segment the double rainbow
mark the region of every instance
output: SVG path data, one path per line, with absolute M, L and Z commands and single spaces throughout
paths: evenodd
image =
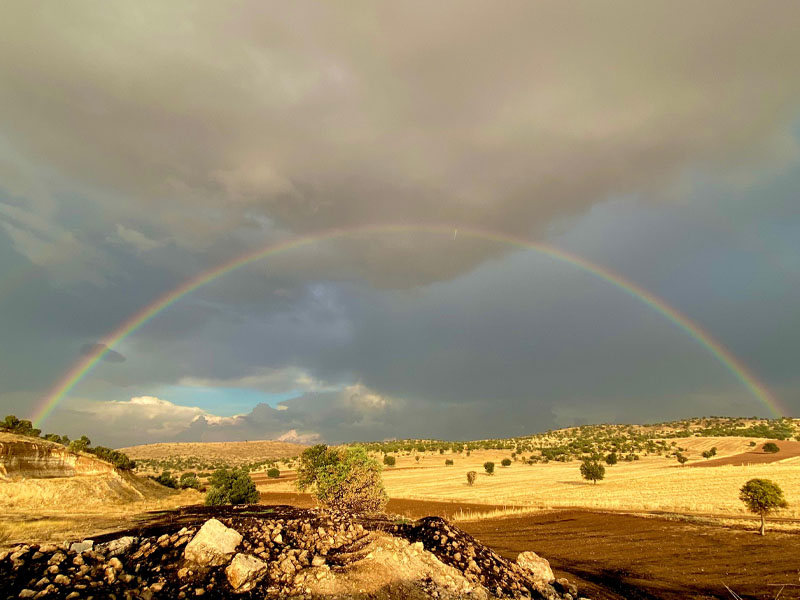
M 788 414 L 764 384 L 736 357 L 697 324 L 656 296 L 620 275 L 580 257 L 549 245 L 506 234 L 464 226 L 422 224 L 418 225 L 371 225 L 327 230 L 323 232 L 297 237 L 249 252 L 204 272 L 169 291 L 130 317 L 102 339 L 96 350 L 77 361 L 56 383 L 35 409 L 31 419 L 38 427 L 70 392 L 102 358 L 109 349 L 136 331 L 151 319 L 190 293 L 206 284 L 239 268 L 264 258 L 304 246 L 357 234 L 406 232 L 440 234 L 452 237 L 454 231 L 461 235 L 510 245 L 536 251 L 580 269 L 612 284 L 629 295 L 654 309 L 704 347 L 723 365 L 776 417 Z

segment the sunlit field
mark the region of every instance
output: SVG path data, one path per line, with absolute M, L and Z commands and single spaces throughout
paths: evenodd
M 583 480 L 579 471 L 580 461 L 543 463 L 530 465 L 515 461 L 508 467 L 501 466 L 501 460 L 510 456 L 508 451 L 474 450 L 469 457 L 462 454 L 426 454 L 417 461 L 414 456 L 398 456 L 395 467 L 385 467 L 383 477 L 389 497 L 424 500 L 456 501 L 537 508 L 575 507 L 638 511 L 658 511 L 728 515 L 743 515 L 747 512 L 738 497 L 739 489 L 749 478 L 770 478 L 782 486 L 790 506 L 776 516 L 800 518 L 800 457 L 788 458 L 772 464 L 695 468 L 691 466 L 704 460 L 696 457 L 682 467 L 672 458 L 661 456 L 644 456 L 639 460 L 606 467 L 605 479 L 595 484 Z M 744 452 L 751 440 L 739 438 L 697 438 L 680 442 L 694 454 L 716 445 L 720 456 Z M 262 492 L 295 490 L 290 473 L 286 472 L 282 481 L 260 486 Z M 495 475 L 486 475 L 483 465 L 487 460 L 495 463 Z M 467 484 L 466 473 L 473 470 L 479 473 L 473 486 Z M 445 460 L 452 460 L 454 465 L 445 465 Z

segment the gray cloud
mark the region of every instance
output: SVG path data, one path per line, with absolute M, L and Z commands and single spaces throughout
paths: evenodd
M 118 363 L 125 362 L 126 358 L 120 353 L 108 348 L 105 344 L 97 342 L 95 343 L 88 343 L 83 345 L 80 349 L 80 354 L 86 356 L 94 353 L 99 350 L 103 349 L 104 353 L 102 356 L 102 360 L 113 363 Z
M 525 235 L 542 231 L 553 218 L 577 214 L 610 195 L 637 191 L 660 197 L 676 176 L 699 165 L 739 173 L 746 163 L 783 162 L 796 155 L 795 142 L 783 129 L 797 114 L 800 80 L 791 58 L 799 54 L 796 2 L 773 3 L 769 11 L 747 2 L 707 2 L 677 11 L 671 2 L 611 4 L 513 3 L 501 9 L 486 3 L 353 4 L 348 7 L 301 3 L 279 8 L 251 2 L 237 11 L 208 6 L 85 3 L 36 11 L 24 3 L 5 7 L 2 29 L 0 108 L 5 116 L 4 134 L 14 150 L 4 157 L 10 191 L 27 198 L 25 205 L 3 209 L 3 222 L 21 250 L 32 255 L 69 233 L 58 224 L 58 187 L 68 184 L 101 211 L 97 226 L 146 251 L 169 239 L 182 248 L 210 252 L 209 264 L 256 239 L 375 222 L 460 223 Z M 337 266 L 395 287 L 451 276 L 508 249 L 496 245 L 464 244 L 458 253 L 442 252 L 443 240 L 406 241 L 390 239 L 344 242 Z M 48 169 L 56 183 L 41 180 L 30 163 Z M 83 260 L 103 260 L 86 249 Z M 43 237 L 34 244 L 25 227 Z

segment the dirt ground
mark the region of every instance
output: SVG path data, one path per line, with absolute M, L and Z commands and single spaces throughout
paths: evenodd
M 763 538 L 755 532 L 653 518 L 575 510 L 566 510 L 521 517 L 513 517 L 458 523 L 460 527 L 505 557 L 514 558 L 522 550 L 533 550 L 548 559 L 555 570 L 575 579 L 588 596 L 598 600 L 642 599 L 689 600 L 734 598 L 725 585 L 743 598 L 764 600 L 800 598 L 800 534 L 770 533 Z
M 800 457 L 800 442 L 794 441 L 776 441 L 780 451 L 773 453 L 767 453 L 760 449 L 733 455 L 690 464 L 689 467 L 709 467 L 730 465 L 735 466 L 743 466 L 757 464 L 767 464 L 782 461 L 793 458 Z

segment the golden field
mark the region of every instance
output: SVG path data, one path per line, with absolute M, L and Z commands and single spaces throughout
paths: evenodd
M 750 438 L 691 438 L 679 441 L 691 457 L 686 466 L 679 466 L 673 457 L 645 456 L 636 461 L 607 466 L 604 480 L 594 484 L 581 479 L 578 461 L 541 463 L 530 465 L 514 462 L 508 467 L 501 467 L 500 460 L 510 457 L 510 451 L 474 450 L 470 454 L 426 454 L 417 462 L 413 456 L 397 456 L 397 466 L 384 468 L 384 483 L 390 497 L 411 499 L 477 503 L 537 508 L 575 507 L 638 511 L 659 511 L 724 515 L 742 515 L 747 513 L 738 496 L 739 488 L 750 478 L 767 478 L 776 481 L 783 489 L 790 506 L 777 516 L 800 518 L 800 457 L 789 458 L 770 464 L 692 468 L 691 464 L 705 461 L 699 455 L 705 448 L 718 447 L 718 458 L 748 451 L 750 441 L 764 442 Z M 284 472 L 285 479 L 258 487 L 262 492 L 294 490 L 291 474 Z M 495 462 L 495 475 L 485 475 L 483 464 L 486 460 Z M 474 486 L 467 486 L 466 473 L 471 470 L 479 472 Z M 454 460 L 453 466 L 445 466 L 445 459 Z

